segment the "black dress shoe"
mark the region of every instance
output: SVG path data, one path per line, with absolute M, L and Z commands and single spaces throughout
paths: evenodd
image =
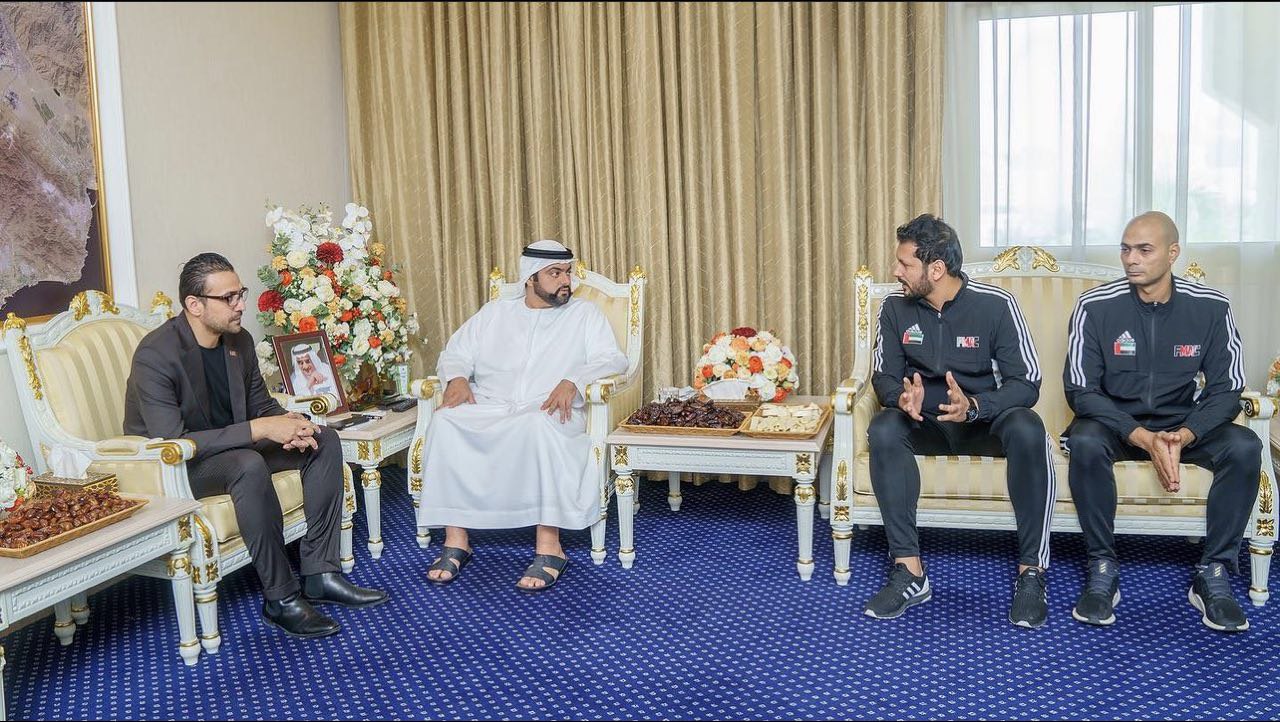
M 336 572 L 306 575 L 303 580 L 303 598 L 312 603 L 333 603 L 349 607 L 370 607 L 379 605 L 386 601 L 388 597 L 386 592 L 380 590 L 358 587 Z
M 301 638 L 315 638 L 327 636 L 337 633 L 341 628 L 336 621 L 318 611 L 306 600 L 296 593 L 285 599 L 277 601 L 265 600 L 262 616 L 267 623 L 280 629 L 290 636 Z

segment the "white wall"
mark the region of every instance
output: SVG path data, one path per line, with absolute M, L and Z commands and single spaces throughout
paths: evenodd
M 228 256 L 253 294 L 247 316 L 256 310 L 256 296 L 262 289 L 255 273 L 270 238 L 263 220 L 267 200 L 288 205 L 329 203 L 340 211 L 350 194 L 337 3 L 116 3 L 119 78 L 113 79 L 122 92 L 124 144 L 121 166 L 127 165 L 137 297 L 145 307 L 158 289 L 175 298 L 178 272 L 182 262 L 201 251 L 214 250 Z M 0 418 L 0 437 L 25 456 L 31 451 L 10 373 L 0 373 L 0 409 L 11 410 Z M 245 325 L 259 338 L 263 329 L 250 317 Z M 99 59 L 98 73 L 109 73 L 113 64 Z M 99 90 L 112 86 L 112 79 L 104 78 Z M 96 25 L 100 50 L 104 29 Z

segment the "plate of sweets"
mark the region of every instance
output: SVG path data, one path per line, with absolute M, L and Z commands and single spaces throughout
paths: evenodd
M 743 428 L 749 415 L 732 409 L 723 408 L 709 401 L 695 399 L 677 400 L 649 403 L 632 413 L 618 428 L 637 433 L 709 436 L 732 436 Z
M 741 433 L 756 438 L 793 439 L 807 439 L 813 437 L 825 424 L 831 413 L 831 405 L 762 403 L 751 415 Z

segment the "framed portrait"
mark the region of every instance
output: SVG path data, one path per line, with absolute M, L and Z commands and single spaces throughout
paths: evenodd
M 335 414 L 348 412 L 348 404 L 341 378 L 333 363 L 331 350 L 327 336 L 321 331 L 272 336 L 273 346 L 286 392 L 295 396 L 308 396 L 326 393 L 336 394 L 340 406 L 331 413 Z
M 0 318 L 10 312 L 37 322 L 67 308 L 73 296 L 90 288 L 112 294 L 98 112 L 90 7 L 88 2 L 0 2 L 0 289 Z

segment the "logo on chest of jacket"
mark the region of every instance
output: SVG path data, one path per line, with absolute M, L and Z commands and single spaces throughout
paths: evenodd
M 956 336 L 956 348 L 972 349 L 976 349 L 980 348 L 979 337 L 977 336 Z
M 1174 350 L 1173 354 L 1175 358 L 1192 358 L 1201 356 L 1201 345 L 1174 345 Z
M 902 344 L 917 345 L 922 345 L 924 340 L 924 335 L 918 324 L 914 324 L 903 333 L 902 340 Z
M 1136 342 L 1129 332 L 1126 331 L 1113 342 L 1113 355 L 1118 356 L 1136 356 Z

